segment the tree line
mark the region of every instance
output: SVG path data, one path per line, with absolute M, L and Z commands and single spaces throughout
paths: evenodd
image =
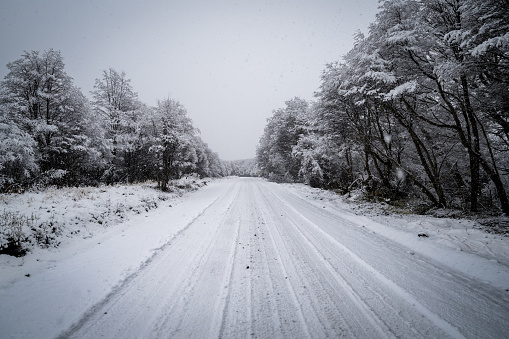
M 475 212 L 495 207 L 509 215 L 508 185 L 509 161 L 509 2 L 494 0 L 400 0 L 381 2 L 379 12 L 366 35 L 357 33 L 354 46 L 341 61 L 328 64 L 321 75 L 321 85 L 314 103 L 297 98 L 287 101 L 286 107 L 276 110 L 268 121 L 257 149 L 257 160 L 264 176 L 277 181 L 300 181 L 316 186 L 348 192 L 355 188 L 361 188 L 370 196 L 390 200 L 417 197 L 427 200 L 429 207 L 455 207 Z
M 96 79 L 90 100 L 74 85 L 73 80 L 66 72 L 61 52 L 51 49 L 42 53 L 37 51 L 26 52 L 17 60 L 7 64 L 8 73 L 0 84 L 0 188 L 2 192 L 17 191 L 36 186 L 56 185 L 65 186 L 129 183 L 151 180 L 157 181 L 161 189 L 165 190 L 170 180 L 193 173 L 206 177 L 222 176 L 225 171 L 224 164 L 200 137 L 199 132 L 193 125 L 184 106 L 174 99 L 167 98 L 159 101 L 154 108 L 141 102 L 124 72 L 119 72 L 112 68 L 102 71 L 101 76 Z

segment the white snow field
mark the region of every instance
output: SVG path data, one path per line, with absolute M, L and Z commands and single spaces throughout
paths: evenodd
M 420 219 L 421 225 L 428 225 L 428 237 L 419 238 L 413 227 L 402 228 L 405 219 L 394 219 L 399 226 L 353 214 L 344 204 L 312 198 L 313 190 L 296 185 L 279 185 L 255 178 L 233 178 L 215 181 L 178 201 L 132 218 L 92 237 L 63 245 L 57 249 L 31 252 L 19 266 L 12 265 L 19 259 L 8 260 L 2 255 L 3 272 L 11 272 L 0 278 L 0 338 L 326 338 L 507 338 L 509 334 L 509 276 L 507 239 L 479 232 L 473 244 L 485 238 L 485 245 L 468 251 L 440 241 L 452 236 L 439 237 L 430 231 L 431 219 Z M 417 225 L 417 221 L 408 219 L 407 223 Z

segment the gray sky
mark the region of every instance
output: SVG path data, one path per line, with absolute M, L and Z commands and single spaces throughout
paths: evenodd
M 296 96 L 310 100 L 320 84 L 320 76 L 326 63 L 338 60 L 353 47 L 353 35 L 358 29 L 366 33 L 369 23 L 374 22 L 379 0 L 335 0 L 251 1 L 161 0 L 129 1 L 110 0 L 0 0 L 0 75 L 2 79 L 7 73 L 6 64 L 20 58 L 23 51 L 55 49 L 61 51 L 68 74 L 88 97 L 95 79 L 101 77 L 101 70 L 112 67 L 119 71 L 125 71 L 141 101 L 152 106 L 168 96 L 179 101 L 186 107 L 195 126 L 201 130 L 202 139 L 225 160 L 241 159 L 254 157 L 255 149 L 264 127 L 273 110 L 284 107 L 284 102 Z

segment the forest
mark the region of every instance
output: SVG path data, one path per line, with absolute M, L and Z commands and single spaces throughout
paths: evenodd
M 33 187 L 90 185 L 141 182 L 149 180 L 156 181 L 162 190 L 166 190 L 169 181 L 192 173 L 204 177 L 217 177 L 227 174 L 227 169 L 216 153 L 211 150 L 201 138 L 198 130 L 193 124 L 182 104 L 171 98 L 161 99 L 154 108 L 141 102 L 125 73 L 110 68 L 101 72 L 95 82 L 90 101 L 73 83 L 73 79 L 66 72 L 61 52 L 51 49 L 43 52 L 36 51 L 26 52 L 17 60 L 7 64 L 8 72 L 0 85 L 0 192 L 19 192 Z
M 509 16 L 509 2 L 496 0 L 398 0 L 381 2 L 379 12 L 366 34 L 358 33 L 355 37 L 355 45 L 341 60 L 327 64 L 321 75 L 321 84 L 312 103 L 297 97 L 287 101 L 285 107 L 275 110 L 267 123 L 257 149 L 257 161 L 263 176 L 277 182 L 300 182 L 344 193 L 360 190 L 369 198 L 395 203 L 413 200 L 424 201 L 415 208 L 422 213 L 433 208 L 456 208 L 475 213 L 485 211 L 509 214 L 509 202 L 507 192 L 509 185 Z

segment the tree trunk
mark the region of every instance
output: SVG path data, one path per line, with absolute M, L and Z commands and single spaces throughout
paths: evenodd
M 442 207 L 447 207 L 447 203 L 440 178 L 440 172 L 437 166 L 437 162 L 434 155 L 428 151 L 425 144 L 417 134 L 412 123 L 407 122 L 404 116 L 400 114 L 396 108 L 390 107 L 399 123 L 407 130 L 411 138 L 422 166 L 427 176 L 430 181 L 437 196 L 437 199 L 432 200 Z M 402 99 L 405 106 L 413 114 L 417 114 L 408 102 L 404 99 Z M 425 194 L 429 195 L 425 191 Z
M 474 111 L 470 101 L 470 97 L 467 79 L 465 75 L 461 75 L 461 80 L 465 114 L 465 120 L 469 122 L 469 131 L 471 131 L 471 137 L 469 134 L 469 141 L 472 146 L 472 150 L 469 152 L 470 178 L 471 176 L 470 193 L 470 210 L 473 212 L 477 212 L 478 208 L 478 198 L 480 190 L 480 148 L 479 133 Z

